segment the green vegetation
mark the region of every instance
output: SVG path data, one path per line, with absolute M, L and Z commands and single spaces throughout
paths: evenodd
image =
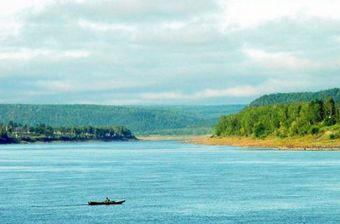
M 212 132 L 211 127 L 218 121 L 219 117 L 225 114 L 236 113 L 240 111 L 244 106 L 240 105 L 230 106 L 220 105 L 222 106 L 110 106 L 88 105 L 32 105 L 10 104 L 2 104 L 0 107 L 0 122 L 5 123 L 13 121 L 31 126 L 38 125 L 42 123 L 50 126 L 54 128 L 63 127 L 69 127 L 92 126 L 100 127 L 113 126 L 123 126 L 127 128 L 137 135 L 149 135 L 153 134 L 164 135 L 191 135 L 208 134 Z
M 291 93 L 279 93 L 275 94 L 265 95 L 251 102 L 250 106 L 259 106 L 277 104 L 289 103 L 298 102 L 310 102 L 314 100 L 319 100 L 324 101 L 329 96 L 333 97 L 336 103 L 340 101 L 340 89 L 338 88 L 334 88 L 336 89 L 331 89 L 317 92 L 313 92 Z
M 42 124 L 35 126 L 31 127 L 26 125 L 18 124 L 14 122 L 10 122 L 7 124 L 0 124 L 0 144 L 18 143 L 25 142 L 34 142 L 69 141 L 88 141 L 92 140 L 111 141 L 117 141 L 132 140 L 136 139 L 132 133 L 127 129 L 123 127 L 111 127 L 101 128 L 89 126 L 83 127 L 72 127 L 64 128 L 66 127 L 55 128 Z
M 327 134 L 330 139 L 340 138 L 340 103 L 336 103 L 333 97 L 327 97 L 324 101 L 316 100 L 309 102 L 303 102 L 284 104 L 280 104 L 252 107 L 248 107 L 236 115 L 223 116 L 215 128 L 215 135 L 220 136 L 243 136 L 248 137 L 252 136 L 256 138 L 264 138 L 268 136 L 276 136 L 282 138 L 298 136 L 315 135 L 322 135 Z

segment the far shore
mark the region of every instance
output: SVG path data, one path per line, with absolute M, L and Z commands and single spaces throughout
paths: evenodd
M 0 140 L 0 146 L 2 145 L 6 145 L 25 144 L 39 144 L 66 143 L 82 143 L 101 142 L 130 142 L 139 141 L 139 139 L 137 138 L 127 139 L 129 138 L 123 138 L 121 139 L 113 139 L 109 140 L 97 139 L 91 139 L 85 140 L 87 139 L 80 140 L 82 139 L 72 140 L 53 140 L 53 139 L 46 141 L 48 140 L 43 141 L 43 140 L 29 141 L 25 141 L 7 142 L 1 142 Z
M 313 136 L 295 137 L 282 138 L 274 137 L 269 137 L 262 139 L 258 139 L 250 137 L 231 136 L 225 137 L 213 137 L 209 135 L 143 135 L 137 137 L 134 139 L 118 139 L 112 141 L 177 141 L 190 144 L 210 145 L 223 146 L 234 146 L 248 148 L 264 148 L 280 150 L 310 151 L 340 151 L 340 139 L 329 139 L 328 136 L 323 135 L 318 137 Z M 56 140 L 54 141 L 19 142 L 16 144 L 49 143 L 58 143 L 65 142 L 69 143 L 76 142 L 93 142 L 104 141 L 102 140 L 87 140 L 61 141 Z
M 175 141 L 190 142 L 194 140 L 192 139 L 204 138 L 208 138 L 211 136 L 209 135 L 139 135 L 141 136 L 137 136 L 137 139 L 144 141 Z
M 311 151 L 340 151 L 340 139 L 333 139 L 335 140 L 326 139 L 324 136 L 319 138 L 312 136 L 299 137 L 281 138 L 272 137 L 263 139 L 257 139 L 250 137 L 228 136 L 230 137 L 192 137 L 191 143 L 195 144 L 214 145 L 237 146 L 241 147 L 260 148 L 269 148 L 281 150 L 297 150 L 304 151 L 302 150 Z

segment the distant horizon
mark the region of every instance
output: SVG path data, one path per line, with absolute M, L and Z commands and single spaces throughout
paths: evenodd
M 75 102 L 65 103 L 30 103 L 20 102 L 6 103 L 0 102 L 0 106 L 1 104 L 20 105 L 87 105 L 92 106 L 90 105 L 97 106 L 140 106 L 151 107 L 156 106 L 154 107 L 169 106 L 184 106 L 182 107 L 189 106 L 243 106 L 251 104 L 252 102 L 261 97 L 267 95 L 283 94 L 298 93 L 314 93 L 322 91 L 336 89 L 340 89 L 340 87 L 332 87 L 334 88 L 320 89 L 312 91 L 302 91 L 296 92 L 298 91 L 282 92 L 275 92 L 261 95 L 252 99 L 248 102 L 230 103 L 224 103 L 206 104 L 202 103 L 198 104 L 189 104 L 191 103 L 183 104 L 165 104 L 167 103 L 161 104 L 110 104 L 90 103 L 79 103 Z
M 229 104 L 98 104 L 92 103 L 94 104 L 76 103 L 57 103 L 53 104 L 43 103 L 0 103 L 0 105 L 32 105 L 51 106 L 70 106 L 74 105 L 95 106 L 108 106 L 135 107 L 133 106 L 140 107 L 177 107 L 175 106 L 182 107 L 193 107 L 198 106 L 196 107 L 201 107 L 208 106 L 206 107 L 213 106 L 244 106 L 249 104 L 249 103 Z

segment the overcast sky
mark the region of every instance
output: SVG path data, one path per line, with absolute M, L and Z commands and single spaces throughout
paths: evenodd
M 222 104 L 245 103 L 264 93 L 317 90 L 340 86 L 340 0 L 226 0 L 222 1 L 206 0 L 66 0 L 60 1 L 38 0 L 12 0 L 0 2 L 0 103 L 79 103 L 102 104 Z

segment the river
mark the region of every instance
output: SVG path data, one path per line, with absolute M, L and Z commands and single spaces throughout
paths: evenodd
M 340 223 L 340 152 L 281 151 L 264 149 L 254 149 L 220 146 L 209 146 L 186 144 L 174 141 L 149 142 L 87 143 L 7 145 L 0 146 L 0 224 L 18 224 L 33 223 L 55 224 L 68 223 L 76 224 L 91 223 L 134 223 L 138 224 L 149 223 L 262 223 Z M 112 199 L 125 199 L 126 203 L 120 206 L 87 206 L 88 201 L 104 200 L 107 195 Z

